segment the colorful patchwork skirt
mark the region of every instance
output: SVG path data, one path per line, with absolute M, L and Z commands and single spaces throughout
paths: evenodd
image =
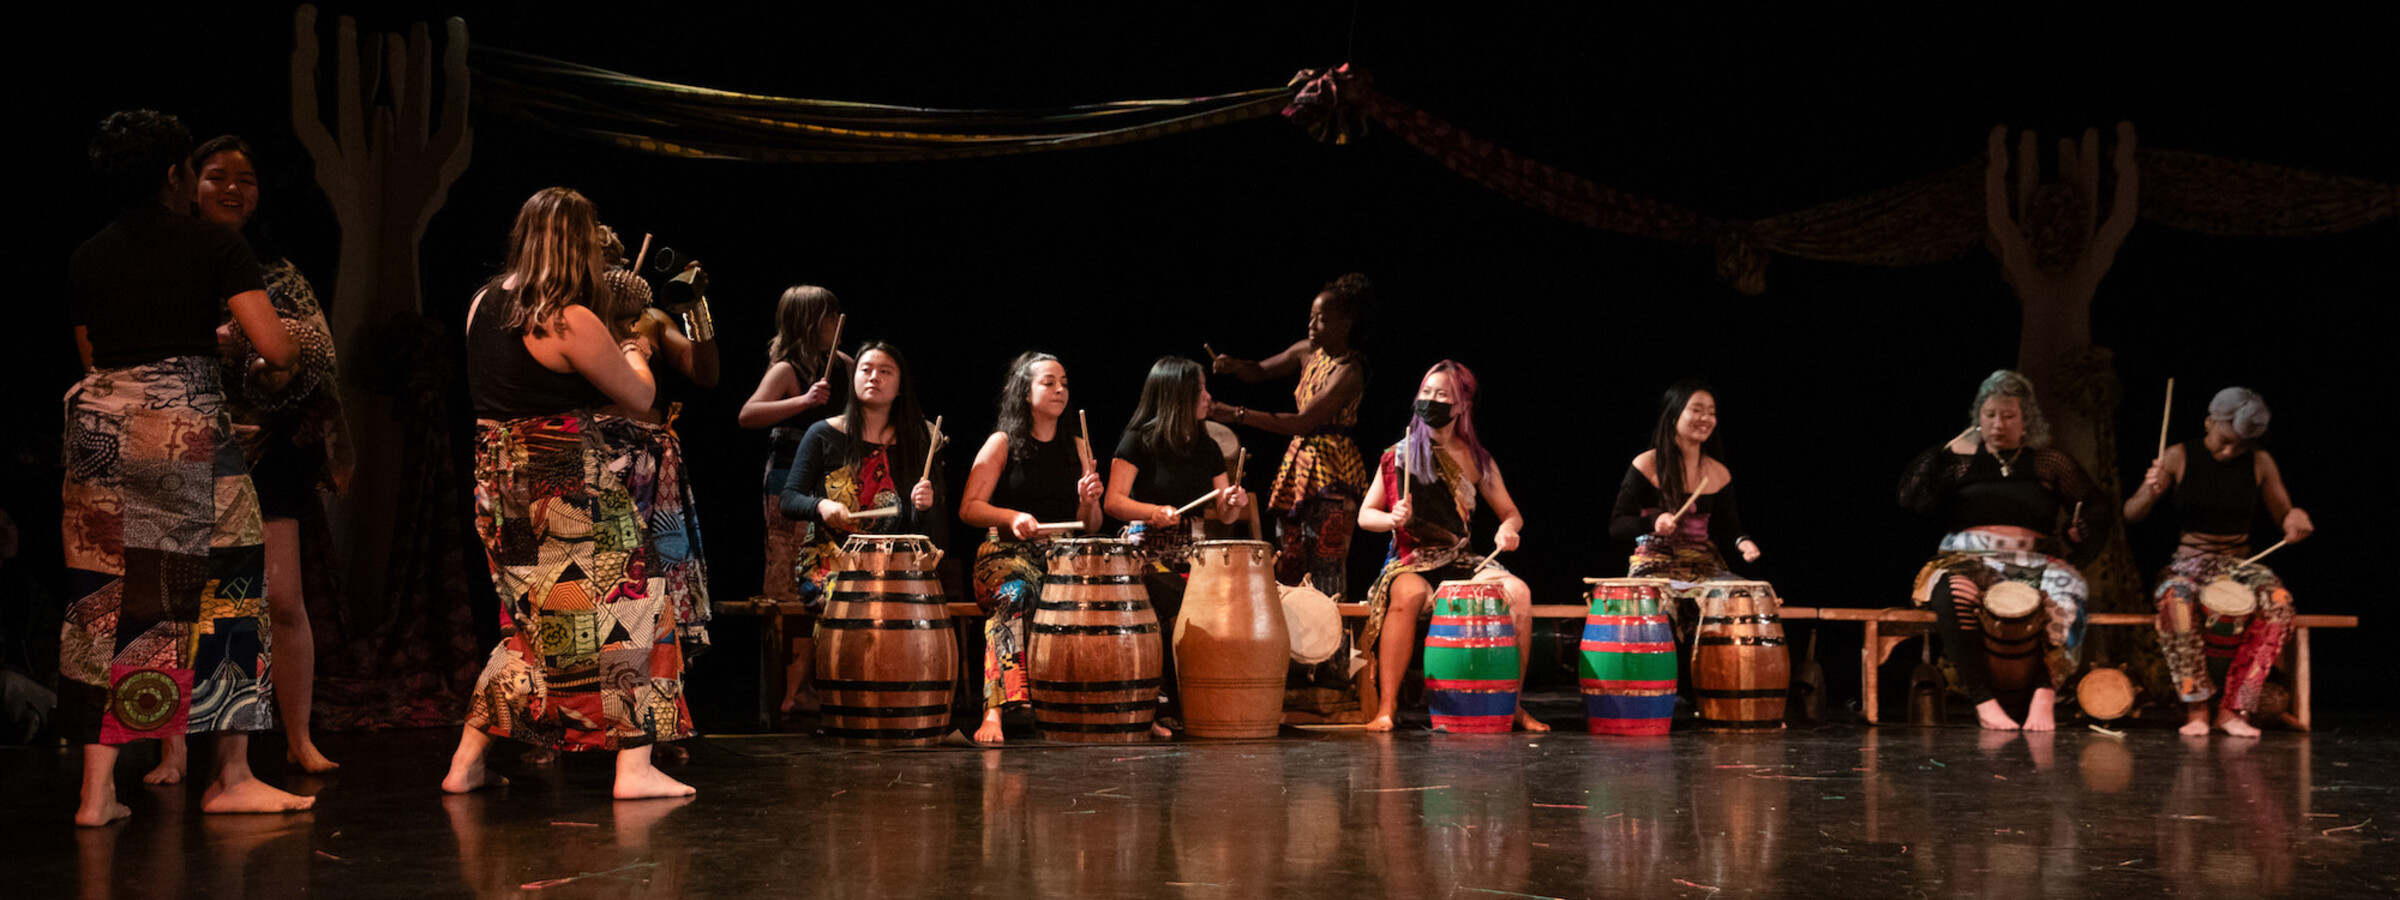
M 1949 578 L 1955 597 L 1978 596 L 2002 581 L 2018 582 L 2039 590 L 2046 616 L 2043 645 L 2046 664 L 2055 688 L 2063 688 L 2075 673 L 2087 612 L 2089 589 L 2081 573 L 2065 560 L 2038 552 L 2033 540 L 1973 532 L 1958 532 L 1944 536 L 1937 556 L 1920 569 L 1911 594 L 1919 607 L 1928 603 L 1935 578 Z
M 986 710 L 1031 702 L 1026 669 L 1026 636 L 1034 603 L 1038 600 L 1047 563 L 1044 553 L 1048 542 L 1001 540 L 995 530 L 979 548 L 972 569 L 972 589 L 976 603 L 987 613 L 983 684 Z
M 71 602 L 62 626 L 60 719 L 65 736 L 78 742 L 112 744 L 191 733 L 273 728 L 262 529 L 256 496 L 226 412 L 217 363 L 212 357 L 188 356 L 89 373 L 65 397 L 64 547 Z
M 612 467 L 618 480 L 630 490 L 656 553 L 655 575 L 663 579 L 677 628 L 688 658 L 709 647 L 708 625 L 712 616 L 707 583 L 707 571 L 695 501 L 678 434 L 667 424 L 655 424 L 618 416 L 602 416 L 597 419 L 607 443 L 618 452 Z
M 2262 565 L 2240 565 L 2237 558 L 2223 554 L 2197 553 L 2179 558 L 2160 573 L 2155 594 L 2162 651 L 2181 701 L 2202 703 L 2217 693 L 2210 669 L 2212 659 L 2224 667 L 2225 707 L 2246 712 L 2255 708 L 2260 690 L 2288 636 L 2294 611 L 2291 596 L 2274 573 Z M 2214 616 L 2198 602 L 2203 587 L 2223 577 L 2251 590 L 2257 606 L 2247 617 Z

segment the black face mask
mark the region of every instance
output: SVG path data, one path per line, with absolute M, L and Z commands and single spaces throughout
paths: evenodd
M 1425 422 L 1429 427 L 1438 428 L 1443 427 L 1451 423 L 1453 416 L 1453 411 L 1450 403 L 1426 399 L 1418 399 L 1415 405 L 1415 416 Z

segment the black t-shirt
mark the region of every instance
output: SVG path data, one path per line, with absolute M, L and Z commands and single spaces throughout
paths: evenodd
M 1031 448 L 1027 457 L 1018 457 L 1013 446 L 988 502 L 993 506 L 1028 513 L 1043 522 L 1063 522 L 1078 519 L 1080 500 L 1076 486 L 1082 475 L 1082 469 L 1069 424 L 1062 420 L 1052 440 L 1045 442 L 1027 438 Z
M 1128 491 L 1129 497 L 1141 503 L 1179 507 L 1214 489 L 1214 477 L 1228 474 L 1218 445 L 1195 426 L 1190 442 L 1180 447 L 1154 450 L 1131 429 L 1126 432 L 1115 452 L 1115 457 L 1136 467 L 1136 475 Z
M 177 356 L 218 354 L 216 331 L 225 301 L 238 294 L 265 289 L 260 267 L 248 243 L 232 229 L 147 204 L 122 216 L 81 245 L 70 258 L 69 303 L 74 322 L 85 327 L 96 367 L 113 368 L 139 365 Z

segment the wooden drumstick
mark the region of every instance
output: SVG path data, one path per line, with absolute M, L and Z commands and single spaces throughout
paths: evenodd
M 1175 516 L 1182 516 L 1201 506 L 1214 500 L 1223 493 L 1225 489 L 1214 489 L 1174 511 Z
M 1586 577 L 1582 579 L 1582 583 L 1594 585 L 1598 584 L 1609 579 L 1597 577 Z
M 851 512 L 848 517 L 853 520 L 889 518 L 899 515 L 899 507 L 896 505 L 881 507 L 865 511 Z
M 1204 342 L 1203 346 L 1213 365 L 1213 361 L 1218 355 L 1213 349 L 1213 347 Z
M 1095 470 L 1095 461 L 1090 448 L 1088 418 L 1084 410 L 1078 408 L 1078 414 L 1079 426 L 1080 430 L 1077 439 L 1077 445 L 1081 462 L 1087 470 Z
M 1679 522 L 1690 510 L 1696 502 L 1698 496 L 1705 492 L 1711 481 L 1710 476 L 1704 476 L 1699 485 L 1688 497 L 1675 514 L 1673 518 Z
M 1495 564 L 1497 556 L 1504 551 L 1496 550 L 1491 554 L 1486 556 L 1484 560 L 1470 571 L 1469 575 L 1469 579 L 1473 578 L 1478 574 L 1487 568 Z
M 642 263 L 646 258 L 647 253 L 652 244 L 653 234 L 645 233 L 639 250 L 633 259 L 628 271 L 638 274 Z
M 2237 566 L 2246 566 L 2251 565 L 2271 553 L 2289 543 L 2289 538 L 2280 541 L 2261 552 L 2247 559 L 2241 561 Z
M 929 480 L 934 461 L 939 450 L 946 440 L 942 432 L 943 416 L 937 415 L 926 456 L 924 473 L 920 480 Z
M 2163 459 L 2164 453 L 2167 446 L 2167 439 L 2172 410 L 2172 402 L 2174 390 L 2174 377 L 2167 379 L 2166 396 L 2158 445 L 2157 459 Z
M 1037 523 L 1036 531 L 1069 531 L 1080 530 L 1085 527 L 1081 521 L 1069 521 L 1067 522 Z
M 819 380 L 826 380 L 830 378 L 830 371 L 839 355 L 838 349 L 840 345 L 842 333 L 846 325 L 846 313 L 837 314 L 837 327 L 834 341 L 829 345 L 824 370 Z

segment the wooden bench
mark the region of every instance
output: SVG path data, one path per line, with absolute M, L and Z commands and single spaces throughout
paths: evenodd
M 1878 670 L 1899 643 L 1931 632 L 1936 618 L 1932 610 L 1910 607 L 1894 608 L 1824 608 L 1813 612 L 1818 620 L 1862 623 L 1866 634 L 1862 649 L 1862 714 L 1869 723 L 1880 723 Z M 2303 727 L 2312 726 L 2310 630 L 2314 628 L 2356 628 L 2358 616 L 2301 614 L 2294 617 L 2287 653 L 2292 654 L 2293 698 L 2294 715 Z M 2086 625 L 2155 627 L 2156 615 L 2144 613 L 2090 613 Z M 1797 618 L 1788 610 L 1786 618 Z

